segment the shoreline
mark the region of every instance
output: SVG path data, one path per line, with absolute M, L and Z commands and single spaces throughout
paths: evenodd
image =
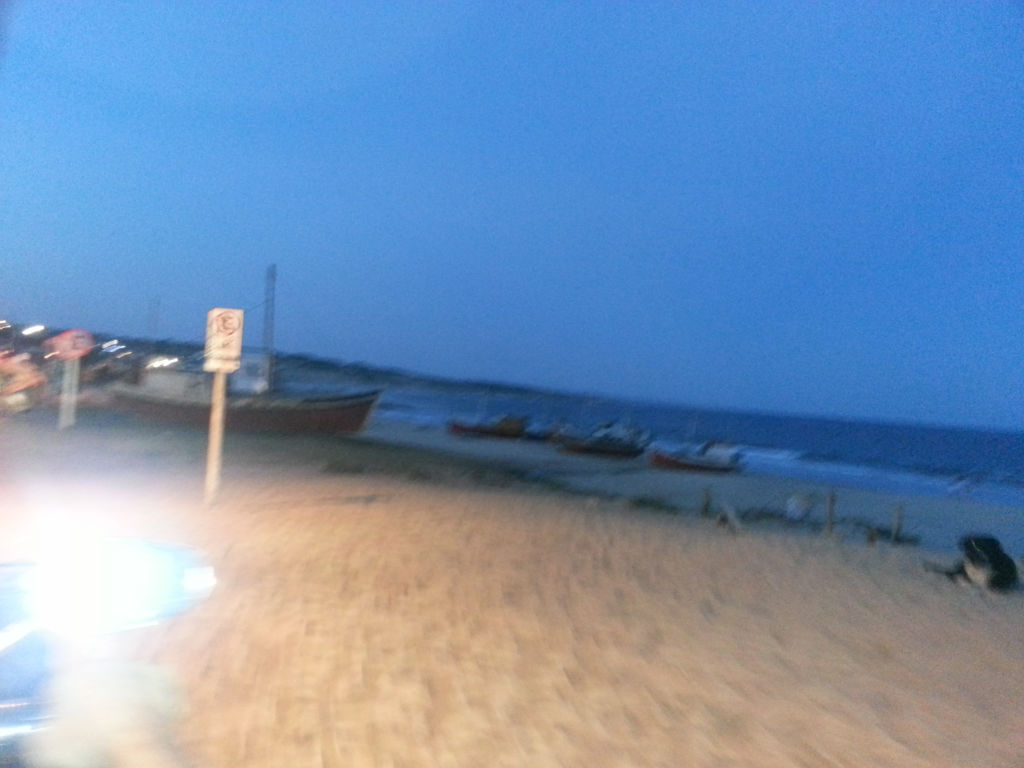
M 614 459 L 563 454 L 553 445 L 531 441 L 457 437 L 446 433 L 445 428 L 428 427 L 396 421 L 374 420 L 363 434 L 345 439 L 363 442 L 406 446 L 504 467 L 529 479 L 566 492 L 620 500 L 671 513 L 698 514 L 707 506 L 706 493 L 710 494 L 711 517 L 717 517 L 723 503 L 731 506 L 755 530 L 766 528 L 809 534 L 820 532 L 827 524 L 828 497 L 835 493 L 834 521 L 836 535 L 865 544 L 873 536 L 878 543 L 891 544 L 887 536 L 896 525 L 893 514 L 900 507 L 902 535 L 919 538 L 917 542 L 903 541 L 935 554 L 955 555 L 957 538 L 969 532 L 987 531 L 998 537 L 1015 557 L 1024 556 L 1024 509 L 972 500 L 964 496 L 939 497 L 878 490 L 743 471 L 725 474 L 658 470 L 648 466 L 645 459 Z M 799 497 L 808 514 L 797 520 L 786 511 L 793 496 Z
M 873 489 L 742 470 L 730 473 L 683 472 L 650 468 L 645 455 L 631 460 L 563 453 L 553 444 L 538 441 L 454 436 L 442 426 L 418 424 L 373 416 L 362 433 L 333 436 L 255 435 L 227 433 L 225 462 L 230 461 L 231 445 L 286 443 L 310 462 L 319 462 L 326 471 L 343 474 L 379 473 L 408 479 L 463 485 L 503 486 L 522 483 L 546 491 L 620 502 L 629 506 L 675 515 L 717 518 L 727 504 L 751 532 L 772 531 L 798 535 L 820 535 L 828 525 L 829 496 L 834 494 L 833 536 L 850 543 L 910 547 L 935 556 L 958 556 L 957 541 L 963 534 L 985 532 L 997 537 L 1015 560 L 1024 557 L 1024 509 L 978 501 L 963 495 L 939 496 Z M 86 397 L 79 409 L 80 418 L 100 424 L 114 422 L 129 429 L 157 431 L 168 427 L 110 409 L 101 392 Z M 56 411 L 46 407 L 23 415 L 24 419 L 44 428 L 49 417 L 56 423 Z M 205 431 L 174 427 L 190 435 L 205 458 Z M 803 508 L 802 517 L 790 512 L 794 500 Z M 898 528 L 903 541 L 891 541 L 892 529 Z

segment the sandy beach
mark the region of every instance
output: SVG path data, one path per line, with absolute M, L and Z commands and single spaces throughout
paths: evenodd
M 377 422 L 359 439 L 227 436 L 222 490 L 214 507 L 202 506 L 205 435 L 83 408 L 75 428 L 58 432 L 53 411 L 34 411 L 0 423 L 4 441 L 2 514 L 7 552 L 28 540 L 34 521 L 59 515 L 110 531 L 192 545 L 209 554 L 220 580 L 210 601 L 166 624 L 125 634 L 116 641 L 125 656 L 162 665 L 179 676 L 189 704 L 182 731 L 186 751 L 202 766 L 738 766 L 1021 767 L 1024 756 L 1024 593 L 998 596 L 954 584 L 921 568 L 924 559 L 948 559 L 946 535 L 931 540 L 925 526 L 937 507 L 970 527 L 1014 513 L 957 499 L 904 499 L 860 491 L 838 491 L 838 514 L 889 521 L 893 507 L 903 505 L 907 532 L 921 535 L 924 547 L 869 546 L 865 528 L 849 524 L 830 537 L 813 528 L 751 521 L 736 535 L 699 514 L 706 493 L 739 509 L 783 509 L 792 493 L 825 494 L 830 490 L 767 477 L 679 475 L 611 461 L 564 456 L 541 445 L 451 438 L 436 432 Z

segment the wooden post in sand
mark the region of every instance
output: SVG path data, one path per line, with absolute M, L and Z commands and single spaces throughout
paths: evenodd
M 703 489 L 703 495 L 700 513 L 702 517 L 711 517 L 712 497 L 711 490 L 708 486 Z
M 214 372 L 209 429 L 209 437 L 205 485 L 204 502 L 209 505 L 213 502 L 219 489 L 221 476 L 223 434 L 226 396 L 226 380 L 227 374 L 222 371 Z
M 826 520 L 825 535 L 832 536 L 834 532 L 835 517 L 836 499 L 836 495 L 835 491 L 831 491 L 828 496 L 826 510 Z
M 204 370 L 214 373 L 211 398 L 210 425 L 204 500 L 207 505 L 212 504 L 219 489 L 221 476 L 221 463 L 226 402 L 227 374 L 239 370 L 242 347 L 243 310 L 216 308 L 209 311 L 207 317 L 207 332 L 204 356 Z
M 893 516 L 891 532 L 891 542 L 897 542 L 901 536 L 903 520 L 903 515 L 904 509 L 902 505 L 897 505 L 893 511 Z

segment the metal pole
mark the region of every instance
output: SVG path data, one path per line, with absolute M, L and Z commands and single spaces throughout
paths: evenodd
M 74 425 L 76 418 L 76 403 L 79 384 L 80 358 L 72 358 L 64 361 L 63 377 L 59 413 L 58 429 L 64 429 Z
M 268 269 L 266 276 L 264 311 L 264 329 L 263 336 L 264 352 L 266 356 L 267 374 L 267 384 L 270 389 L 274 389 L 274 341 L 276 270 L 276 265 L 271 264 Z
M 204 500 L 207 505 L 212 504 L 220 487 L 224 422 L 226 393 L 226 373 L 219 371 L 214 373 L 210 415 L 208 451 Z

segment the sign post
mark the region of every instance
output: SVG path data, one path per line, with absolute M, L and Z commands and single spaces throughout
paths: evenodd
M 212 390 L 208 449 L 204 499 L 206 504 L 212 504 L 220 487 L 227 375 L 239 369 L 241 360 L 244 311 L 237 309 L 214 308 L 208 312 L 204 362 L 204 370 L 214 373 Z
M 61 333 L 49 340 L 48 344 L 58 357 L 64 362 L 59 412 L 58 429 L 64 429 L 73 425 L 76 419 L 76 407 L 79 388 L 80 372 L 80 359 L 91 351 L 95 343 L 92 334 L 85 330 L 75 329 Z
M 76 420 L 76 408 L 80 377 L 80 358 L 72 358 L 64 361 L 59 411 L 58 428 L 63 429 L 73 426 Z

